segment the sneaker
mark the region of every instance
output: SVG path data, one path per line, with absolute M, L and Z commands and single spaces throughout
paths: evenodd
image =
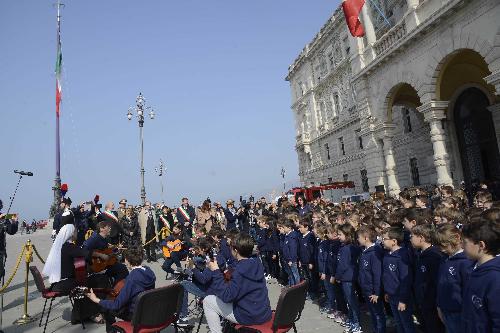
M 334 320 L 334 321 L 342 326 L 347 324 L 348 323 L 347 318 L 344 314 L 340 313 L 341 314 L 338 314 Z
M 176 321 L 176 326 L 182 327 L 186 327 L 190 325 L 187 319 L 187 317 L 183 317 L 185 318 L 179 318 L 177 322 Z
M 320 310 L 320 313 L 324 314 L 328 313 L 331 309 L 327 307 L 320 307 L 319 312 Z
M 327 316 L 327 318 L 335 320 L 339 317 L 340 314 L 339 311 L 332 310 L 331 312 L 330 310 Z
M 271 276 L 269 275 L 265 275 L 265 280 L 267 281 L 271 280 Z
M 363 333 L 362 328 L 359 326 L 358 326 L 351 328 L 351 329 L 350 333 Z

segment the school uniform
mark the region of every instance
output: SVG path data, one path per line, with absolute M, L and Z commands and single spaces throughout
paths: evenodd
M 360 248 L 351 243 L 346 244 L 342 242 L 337 257 L 337 264 L 335 274 L 335 280 L 341 283 L 342 290 L 346 301 L 348 305 L 348 309 L 349 327 L 352 329 L 358 329 L 360 326 L 359 322 L 360 314 L 359 306 L 353 283 L 353 282 L 357 280 L 358 272 L 358 261 L 360 252 Z
M 300 283 L 300 278 L 297 265 L 298 259 L 298 236 L 296 231 L 292 230 L 285 235 L 283 242 L 283 249 L 282 247 L 283 255 L 283 261 L 285 265 L 284 268 L 288 275 L 288 285 L 291 286 Z
M 256 231 L 257 235 L 257 246 L 262 263 L 264 267 L 265 274 L 267 275 L 271 274 L 270 263 L 272 259 L 272 254 L 270 238 L 269 232 L 271 232 L 266 228 L 260 228 Z
M 464 333 L 487 333 L 500 332 L 500 255 L 479 266 L 476 266 L 472 271 L 466 284 L 463 298 L 462 319 L 462 328 Z
M 461 251 L 451 256 L 441 263 L 438 276 L 437 289 L 437 306 L 441 311 L 444 321 L 448 333 L 458 333 L 462 331 L 460 324 L 463 301 L 463 293 L 470 274 L 474 266 L 474 262 L 466 257 L 462 249 Z
M 224 268 L 233 268 L 236 263 L 236 261 L 231 252 L 231 250 L 228 243 L 226 238 L 222 238 L 219 243 L 219 252 L 217 256 L 217 261 L 220 266 L 220 264 L 224 265 Z
M 299 260 L 301 264 L 301 270 L 303 274 L 304 279 L 308 282 L 308 287 L 309 297 L 314 298 L 316 297 L 317 287 L 317 277 L 318 277 L 315 259 L 316 255 L 317 247 L 317 243 L 315 235 L 310 231 L 304 235 L 300 235 L 299 242 Z M 312 263 L 313 267 L 311 270 L 308 266 Z
M 389 304 L 398 328 L 398 332 L 411 333 L 415 332 L 412 316 L 411 298 L 412 292 L 412 276 L 410 266 L 410 260 L 407 247 L 402 247 L 394 252 L 388 252 L 383 259 L 383 268 L 382 281 L 385 291 L 389 298 Z M 398 311 L 398 304 L 400 302 L 406 305 L 406 311 Z
M 444 259 L 442 252 L 436 246 L 430 246 L 430 247 L 422 251 L 419 255 L 416 260 L 414 280 L 414 287 L 417 305 L 418 305 L 422 315 L 421 318 L 423 326 L 426 332 L 444 333 L 445 329 L 437 314 L 436 295 L 439 267 Z
M 378 245 L 375 244 L 362 251 L 359 262 L 359 282 L 362 293 L 365 299 L 370 313 L 372 324 L 372 331 L 376 333 L 384 333 L 386 329 L 386 318 L 384 313 L 382 297 L 382 271 L 383 249 Z M 377 303 L 373 303 L 368 299 L 372 295 L 380 296 Z

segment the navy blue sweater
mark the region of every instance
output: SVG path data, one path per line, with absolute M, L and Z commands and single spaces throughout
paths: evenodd
M 439 270 L 437 288 L 437 305 L 443 312 L 460 312 L 462 308 L 463 291 L 474 264 L 472 260 L 467 259 L 464 252 L 460 252 L 450 257 L 442 263 Z
M 331 241 L 329 240 L 320 240 L 318 244 L 317 253 L 317 263 L 318 273 L 320 274 L 324 274 L 328 275 L 331 274 L 331 270 L 328 266 L 329 257 L 331 252 Z
M 83 244 L 83 248 L 84 248 L 90 251 L 90 252 L 97 249 L 98 250 L 103 250 L 107 248 L 108 248 L 108 240 L 100 235 L 97 231 L 94 231 L 90 237 L 86 240 L 85 240 Z
M 273 252 L 274 250 L 274 246 L 272 236 L 273 236 L 273 232 L 266 228 L 259 228 L 257 232 L 258 239 L 257 244 L 260 253 L 266 253 Z
M 316 252 L 317 244 L 315 235 L 311 232 L 309 232 L 305 235 L 300 235 L 299 242 L 299 259 L 302 265 L 315 264 Z
M 113 300 L 100 300 L 99 305 L 108 310 L 117 311 L 128 305 L 128 310 L 131 315 L 134 311 L 137 295 L 146 290 L 155 289 L 155 280 L 156 280 L 154 272 L 147 266 L 134 268 L 125 279 L 125 285 L 121 290 L 117 298 Z
M 475 268 L 471 273 L 464 292 L 462 314 L 462 328 L 464 333 L 469 333 L 500 332 L 500 257 L 498 256 Z
M 220 269 L 213 272 L 213 287 L 216 292 L 216 296 L 226 303 L 232 303 L 235 317 L 238 323 L 245 325 L 261 324 L 269 320 L 272 314 L 270 304 L 263 267 L 259 259 L 253 258 L 243 259 L 238 261 L 232 274 L 230 281 L 226 282 Z
M 284 238 L 282 247 L 283 255 L 283 260 L 288 263 L 288 262 L 297 263 L 298 259 L 298 236 L 296 231 L 293 230 L 286 234 Z
M 382 270 L 383 250 L 379 245 L 373 245 L 362 252 L 359 262 L 359 282 L 363 295 L 367 297 L 374 295 L 380 296 L 381 294 Z
M 231 252 L 231 250 L 225 238 L 220 239 L 219 248 L 219 252 L 217 256 L 217 261 L 220 267 L 221 263 L 222 264 L 226 267 L 233 267 L 236 263 L 236 261 Z
M 339 251 L 337 255 L 337 266 L 335 272 L 335 280 L 342 282 L 352 282 L 357 280 L 358 270 L 358 261 L 360 253 L 360 249 L 358 246 L 351 244 L 346 244 L 342 243 L 340 247 Z
M 409 304 L 411 294 L 412 282 L 412 275 L 409 266 L 410 264 L 408 252 L 408 248 L 402 247 L 392 253 L 386 253 L 383 259 L 383 271 L 382 280 L 385 292 L 390 296 L 390 303 L 395 304 L 399 302 Z
M 443 253 L 435 246 L 431 246 L 419 254 L 416 259 L 414 282 L 415 297 L 418 305 L 422 308 L 430 309 L 436 307 L 436 297 L 439 268 L 444 259 Z

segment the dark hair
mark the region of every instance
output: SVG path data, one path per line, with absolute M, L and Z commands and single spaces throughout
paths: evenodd
M 248 234 L 244 233 L 238 233 L 231 242 L 231 247 L 241 256 L 247 258 L 251 256 L 253 252 L 254 246 L 254 242 L 252 238 Z
M 342 232 L 346 237 L 346 243 L 352 243 L 354 240 L 355 234 L 355 230 L 353 226 L 351 224 L 347 223 L 342 225 L 341 224 L 338 228 L 338 231 Z
M 433 237 L 433 243 L 438 246 L 443 247 L 450 245 L 454 247 L 460 246 L 461 242 L 461 236 L 462 238 L 461 232 L 457 227 L 451 224 L 442 224 L 437 226 L 434 232 Z
M 371 226 L 370 226 L 365 225 L 361 226 L 357 233 L 360 235 L 367 237 L 370 241 L 371 242 L 375 242 L 377 238 L 377 233 L 373 227 Z
M 226 238 L 228 238 L 232 240 L 240 233 L 237 229 L 231 229 L 227 231 L 226 232 Z
M 124 256 L 127 261 L 133 266 L 138 266 L 142 264 L 144 255 L 143 249 L 140 245 L 136 247 L 131 247 L 126 250 L 125 251 Z
M 412 228 L 411 233 L 414 235 L 418 236 L 423 237 L 426 242 L 431 243 L 432 243 L 433 239 L 434 229 L 433 225 L 429 224 L 426 224 L 422 225 L 418 225 Z
M 98 222 L 97 226 L 98 232 L 102 229 L 109 226 L 110 228 L 111 226 L 111 222 L 109 221 L 106 220 Z
M 476 221 L 470 223 L 465 225 L 462 230 L 464 238 L 467 238 L 471 240 L 476 244 L 482 241 L 485 243 L 487 253 L 495 256 L 500 253 L 500 221 L 494 221 L 481 218 L 480 220 Z
M 388 227 L 384 232 L 384 234 L 387 234 L 388 238 L 396 240 L 398 245 L 400 245 L 403 243 L 404 239 L 404 235 L 403 230 L 399 227 Z
M 305 218 L 301 218 L 299 221 L 299 225 L 305 227 L 309 229 L 310 228 L 312 224 L 310 219 Z
M 225 232 L 218 226 L 212 226 L 212 227 L 208 234 L 209 234 L 209 236 L 213 238 L 213 237 L 217 237 L 219 239 L 223 238 L 225 236 Z
M 412 221 L 412 220 L 416 222 L 416 225 L 420 225 L 430 223 L 432 222 L 430 220 L 432 216 L 429 215 L 429 212 L 425 212 L 421 209 L 415 208 L 408 208 L 404 210 L 404 214 L 403 217 L 407 219 L 408 221 Z

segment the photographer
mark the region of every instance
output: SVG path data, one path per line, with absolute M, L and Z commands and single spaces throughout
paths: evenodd
M 18 225 L 17 216 L 15 216 L 11 219 L 9 215 L 2 214 L 1 211 L 3 208 L 3 203 L 0 199 L 0 278 L 3 278 L 5 274 L 5 262 L 7 257 L 6 244 L 6 233 L 13 235 L 18 231 Z
M 188 293 L 189 293 L 199 298 L 203 298 L 207 295 L 214 294 L 214 290 L 211 288 L 212 276 L 212 272 L 206 267 L 206 263 L 215 259 L 214 253 L 214 243 L 207 238 L 200 238 L 191 250 L 189 255 L 187 275 L 183 275 L 187 277 L 191 276 L 192 281 L 185 279 L 180 282 L 184 289 L 184 296 L 179 318 L 177 325 L 186 325 L 187 323 L 186 317 L 188 316 Z
M 227 221 L 226 230 L 228 230 L 235 229 L 240 230 L 241 227 L 239 221 L 240 217 L 243 213 L 243 209 L 236 210 L 233 200 L 228 200 L 226 203 L 226 209 L 224 209 L 224 214 Z

